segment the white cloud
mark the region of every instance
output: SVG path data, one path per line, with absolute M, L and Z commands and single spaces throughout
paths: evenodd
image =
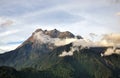
M 59 57 L 70 56 L 72 56 L 74 52 L 74 49 L 71 48 L 71 50 L 69 52 L 63 51 L 62 54 L 59 55 Z
M 9 31 L 1 32 L 0 37 L 7 36 L 21 31 L 22 30 L 11 30 Z
M 115 49 L 115 51 L 113 48 L 109 48 L 104 52 L 105 53 L 100 55 L 103 56 L 108 56 L 114 54 L 120 54 L 120 50 L 119 49 Z
M 0 49 L 0 53 L 3 53 L 7 51 L 4 50 Z
M 13 21 L 9 20 L 4 21 L 6 22 L 1 23 L 1 26 L 5 27 L 3 26 L 9 26 L 13 24 Z
M 73 42 L 77 40 L 76 38 L 67 38 L 65 39 L 55 39 L 55 43 L 54 41 L 55 46 L 63 46 Z
M 0 46 L 1 51 L 0 52 L 1 53 L 2 53 L 16 49 L 20 44 L 16 44 L 14 45 L 4 45 Z
M 0 17 L 0 27 L 4 27 L 11 26 L 15 23 L 12 19 L 4 17 Z
M 117 34 L 113 33 L 112 34 L 108 34 L 104 35 L 102 39 L 107 41 L 109 43 L 114 43 L 114 45 L 120 45 L 120 33 L 115 33 Z
M 72 40 L 73 46 L 72 45 L 71 50 L 68 52 L 64 51 L 59 55 L 60 57 L 69 56 L 73 55 L 73 54 L 75 50 L 79 50 L 83 48 L 98 47 L 108 47 L 106 51 L 102 54 L 100 55 L 103 56 L 108 56 L 114 54 L 120 54 L 120 48 L 119 50 L 120 46 L 120 34 L 107 34 L 105 35 L 104 35 L 102 39 L 99 41 L 94 42 L 86 39 L 80 39 L 73 41 Z M 79 48 L 80 47 L 82 48 Z
M 100 55 L 105 56 L 106 56 L 114 54 L 120 54 L 120 49 L 117 48 L 120 48 L 120 34 L 118 33 L 111 33 L 113 34 L 109 34 L 103 35 L 103 37 L 101 41 L 97 42 L 97 44 L 100 44 L 98 45 L 105 47 L 103 46 L 109 47 L 105 52 L 105 53 Z

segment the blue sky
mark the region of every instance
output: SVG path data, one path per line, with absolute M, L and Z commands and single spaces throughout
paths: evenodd
M 98 35 L 106 34 L 111 33 L 120 33 L 120 0 L 0 0 L 0 49 L 12 49 L 21 44 L 24 40 L 28 38 L 34 30 L 38 28 L 47 29 L 54 29 L 54 28 L 58 29 L 62 31 L 68 30 L 75 34 L 78 34 L 84 37 L 88 37 L 89 33 L 94 33 Z

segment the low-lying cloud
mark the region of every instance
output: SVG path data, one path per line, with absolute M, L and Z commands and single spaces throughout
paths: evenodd
M 80 49 L 79 46 L 81 46 L 81 49 L 87 47 L 85 48 L 94 47 L 108 47 L 108 49 L 102 54 L 101 52 L 101 56 L 106 56 L 114 54 L 120 54 L 120 49 L 117 48 L 120 48 L 120 34 L 107 34 L 102 36 L 104 37 L 99 41 L 94 42 L 86 39 L 78 39 L 72 42 L 73 43 L 73 47 L 72 48 L 69 52 L 64 52 L 66 51 L 62 52 L 63 53 L 59 55 L 60 57 L 67 56 L 71 56 L 75 50 L 79 50 Z
M 119 47 L 120 43 L 120 34 L 107 34 L 103 36 L 102 40 L 105 40 L 109 43 L 113 43 L 113 46 L 118 45 Z
M 55 46 L 63 46 L 73 42 L 79 40 L 75 38 L 67 38 L 65 39 L 55 39 L 55 43 L 54 41 Z
M 33 37 L 35 41 L 36 41 L 40 43 L 54 43 L 55 46 L 63 46 L 73 42 L 79 39 L 75 38 L 68 38 L 64 39 L 56 38 L 51 38 L 50 36 L 43 34 L 42 30 L 41 32 L 34 33 Z
M 117 49 L 120 45 L 120 34 L 109 34 L 103 35 L 102 39 L 99 41 L 92 41 L 88 39 L 84 39 L 70 38 L 61 39 L 59 38 L 51 38 L 50 36 L 43 34 L 42 30 L 41 32 L 37 32 L 33 34 L 33 40 L 34 40 L 36 44 L 51 44 L 57 47 L 66 45 L 71 43 L 74 45 L 70 48 L 72 49 L 68 52 L 64 51 L 63 50 L 62 54 L 58 55 L 61 57 L 65 56 L 69 56 L 73 55 L 74 51 L 79 50 L 83 48 L 96 47 L 109 47 L 105 52 L 104 54 L 101 54 L 101 56 L 105 56 L 113 54 L 120 54 L 120 50 L 118 49 Z

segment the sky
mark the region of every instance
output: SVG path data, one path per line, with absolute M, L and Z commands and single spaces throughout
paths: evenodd
M 6 51 L 14 49 L 18 46 L 30 36 L 35 30 L 39 28 L 51 30 L 49 29 L 55 29 L 55 28 L 61 31 L 69 31 L 77 35 L 78 34 L 82 36 L 83 37 L 89 37 L 90 33 L 92 36 L 93 34 L 100 35 L 111 33 L 120 33 L 120 0 L 0 0 L 0 51 Z

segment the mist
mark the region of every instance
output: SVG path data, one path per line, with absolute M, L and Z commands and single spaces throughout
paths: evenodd
M 53 45 L 52 44 L 57 47 L 66 45 L 72 43 L 73 43 L 73 46 L 72 46 L 70 51 L 69 52 L 63 51 L 62 54 L 58 55 L 61 57 L 68 55 L 70 56 L 73 55 L 73 52 L 80 49 L 79 48 L 81 45 L 81 50 L 82 48 L 99 47 L 108 47 L 108 49 L 103 53 L 105 54 L 101 54 L 101 56 L 105 56 L 113 54 L 120 54 L 120 53 L 119 49 L 117 49 L 120 45 L 120 34 L 107 34 L 103 35 L 101 39 L 98 41 L 92 41 L 88 39 L 82 38 L 84 39 L 71 38 L 67 38 L 63 39 L 59 38 L 51 38 L 50 36 L 46 35 L 42 32 L 36 32 L 34 35 L 34 39 L 37 44 L 47 44 L 45 43 L 49 44 Z

